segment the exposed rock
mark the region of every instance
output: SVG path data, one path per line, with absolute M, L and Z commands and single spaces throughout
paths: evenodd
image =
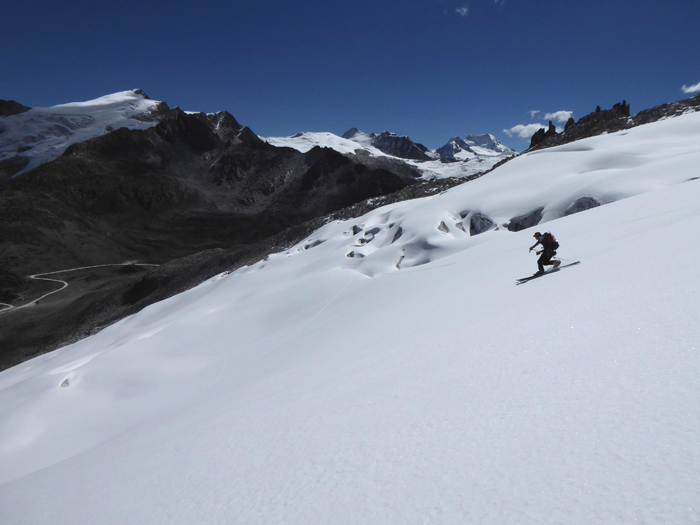
M 415 143 L 407 136 L 399 136 L 393 133 L 387 132 L 383 132 L 379 134 L 372 133 L 366 134 L 356 128 L 352 128 L 344 133 L 342 137 L 351 140 L 355 140 L 358 135 L 370 140 L 370 144 L 386 154 L 405 159 L 426 161 L 433 159 L 425 154 L 428 150 L 425 146 L 419 143 Z
M 443 158 L 448 159 L 455 159 L 455 154 L 464 151 L 476 154 L 464 140 L 459 137 L 453 137 L 448 143 L 435 151 Z
M 533 149 L 544 141 L 545 137 L 545 132 L 544 128 L 540 128 L 539 130 L 535 132 L 531 138 L 530 148 L 528 149 L 532 150 Z
M 16 156 L 0 161 L 0 180 L 11 177 L 20 171 L 29 163 L 29 159 L 20 155 L 16 155 Z
M 575 201 L 572 205 L 568 207 L 565 213 L 567 216 L 593 208 L 600 206 L 600 203 L 592 197 L 581 197 Z
M 468 135 L 465 140 L 459 137 L 454 137 L 449 140 L 447 144 L 436 150 L 443 161 L 455 160 L 455 156 L 463 151 L 470 153 L 476 156 L 480 155 L 472 148 L 476 147 L 486 149 L 491 151 L 495 154 L 508 157 L 515 154 L 515 151 L 500 143 L 493 135 L 486 134 L 480 135 Z
M 492 229 L 495 225 L 491 219 L 486 216 L 478 212 L 471 215 L 470 220 L 470 235 L 473 236 L 478 235 Z
M 504 225 L 509 231 L 517 232 L 528 228 L 538 224 L 541 221 L 542 217 L 543 208 L 541 207 L 525 215 L 513 218 L 508 223 Z
M 596 111 L 583 117 L 574 123 L 570 118 L 562 133 L 545 136 L 542 129 L 533 135 L 529 151 L 556 146 L 604 133 L 612 133 L 667 118 L 681 115 L 688 112 L 700 111 L 700 94 L 691 98 L 672 103 L 660 105 L 640 112 L 634 116 L 630 116 L 630 105 L 624 100 L 620 103 L 614 104 L 610 110 L 601 110 L 598 105 Z
M 31 108 L 23 105 L 13 100 L 0 100 L 0 117 L 14 115 L 22 113 L 30 110 Z

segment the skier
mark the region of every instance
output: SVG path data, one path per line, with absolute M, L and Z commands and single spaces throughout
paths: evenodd
M 538 240 L 533 246 L 529 248 L 530 253 L 536 246 L 541 244 L 543 248 L 538 254 L 541 254 L 538 260 L 538 267 L 539 271 L 534 275 L 539 275 L 544 273 L 544 266 L 548 266 L 552 265 L 554 270 L 561 265 L 561 261 L 557 260 L 552 261 L 552 259 L 556 254 L 556 249 L 558 249 L 559 245 L 554 236 L 549 231 L 542 235 L 540 232 L 536 232 L 533 236 Z

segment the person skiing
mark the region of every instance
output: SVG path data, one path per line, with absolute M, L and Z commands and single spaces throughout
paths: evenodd
M 541 245 L 543 249 L 537 254 L 541 254 L 538 260 L 538 267 L 539 271 L 534 275 L 538 275 L 544 273 L 544 266 L 548 266 L 552 265 L 554 270 L 561 265 L 561 261 L 557 260 L 552 261 L 552 259 L 556 254 L 556 249 L 558 249 L 559 245 L 555 237 L 549 232 L 542 234 L 540 232 L 536 232 L 533 236 L 538 240 L 533 246 L 529 248 L 530 253 L 537 245 Z

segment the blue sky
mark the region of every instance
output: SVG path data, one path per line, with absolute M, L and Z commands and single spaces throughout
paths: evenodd
M 141 88 L 153 98 L 190 111 L 227 111 L 262 136 L 290 135 L 302 131 L 329 131 L 340 135 L 352 126 L 368 132 L 393 131 L 435 149 L 452 137 L 489 132 L 517 151 L 526 148 L 530 141 L 518 136 L 518 127 L 546 122 L 545 115 L 568 111 L 577 119 L 600 106 L 605 109 L 626 98 L 633 112 L 691 96 L 700 86 L 700 2 L 693 0 L 662 2 L 642 0 L 489 0 L 325 1 L 229 0 L 225 2 L 152 2 L 147 0 L 112 2 L 40 2 L 28 0 L 3 6 L 4 27 L 0 37 L 0 97 L 36 107 L 89 99 L 125 89 Z

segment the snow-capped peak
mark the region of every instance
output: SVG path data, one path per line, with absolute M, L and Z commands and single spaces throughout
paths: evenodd
M 4 130 L 0 144 L 0 161 L 11 159 L 24 167 L 13 175 L 18 175 L 59 157 L 72 144 L 90 139 L 122 127 L 133 129 L 146 129 L 158 123 L 151 111 L 159 102 L 151 99 L 141 90 L 136 89 L 107 95 L 88 101 L 67 103 L 45 108 L 33 108 L 23 113 L 0 118 L 0 126 Z
M 511 154 L 515 152 L 498 141 L 493 135 L 488 133 L 480 135 L 468 135 L 464 141 L 472 146 L 476 146 L 500 153 L 507 152 Z
M 373 133 L 365 133 L 354 127 L 346 131 L 342 136 L 342 138 L 350 140 L 357 143 L 364 147 L 368 147 L 372 146 L 372 140 L 377 136 Z

